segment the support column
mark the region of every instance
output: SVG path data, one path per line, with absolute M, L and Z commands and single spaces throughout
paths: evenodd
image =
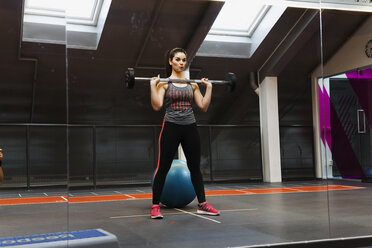
M 178 150 L 178 159 L 186 162 L 186 158 L 181 145 L 179 145 Z
M 277 90 L 277 77 L 266 77 L 260 85 L 259 96 L 260 109 L 261 135 L 261 148 L 262 152 L 263 174 L 263 178 L 264 182 L 282 182 L 281 169 L 280 142 L 279 127 L 278 101 Z

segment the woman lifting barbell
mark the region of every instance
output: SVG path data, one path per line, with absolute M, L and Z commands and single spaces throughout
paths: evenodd
M 166 110 L 159 138 L 159 154 L 157 167 L 153 179 L 153 195 L 151 213 L 151 218 L 157 219 L 163 217 L 161 213 L 159 204 L 166 176 L 170 168 L 175 154 L 178 148 L 179 144 L 181 144 L 187 160 L 187 165 L 190 171 L 192 182 L 199 202 L 197 212 L 198 214 L 219 215 L 219 211 L 213 208 L 206 200 L 202 175 L 200 169 L 200 139 L 194 115 L 191 104 L 193 99 L 198 107 L 203 111 L 206 112 L 210 104 L 212 91 L 212 85 L 207 78 L 202 78 L 202 84 L 207 88 L 204 97 L 202 94 L 197 83 L 193 83 L 161 82 L 159 74 L 150 81 L 151 95 L 151 104 L 154 110 L 159 111 L 165 105 Z M 187 54 L 185 50 L 181 48 L 175 48 L 167 52 L 166 61 L 166 73 L 170 80 L 175 79 L 184 79 L 183 73 L 187 65 Z

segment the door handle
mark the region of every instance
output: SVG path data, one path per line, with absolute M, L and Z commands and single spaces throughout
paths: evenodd
M 366 133 L 366 128 L 365 117 L 365 113 L 363 109 L 358 109 L 357 112 L 357 119 L 358 133 Z

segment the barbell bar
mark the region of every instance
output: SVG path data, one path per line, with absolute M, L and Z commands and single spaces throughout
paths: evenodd
M 228 92 L 230 92 L 234 91 L 236 84 L 236 77 L 234 73 L 228 72 L 225 76 L 225 80 L 208 80 L 210 83 L 218 85 L 225 85 Z M 133 89 L 135 84 L 135 81 L 151 81 L 152 79 L 153 78 L 145 77 L 135 77 L 135 72 L 134 68 L 128 68 L 125 74 L 125 83 L 127 88 L 129 89 Z M 166 82 L 187 83 L 202 83 L 202 80 L 196 79 L 178 79 L 160 78 L 161 83 L 162 82 Z

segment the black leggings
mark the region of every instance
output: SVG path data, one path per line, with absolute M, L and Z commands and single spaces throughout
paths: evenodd
M 196 124 L 184 125 L 180 125 L 169 122 L 164 122 L 159 138 L 159 153 L 157 169 L 154 174 L 152 190 L 153 188 L 153 204 L 159 204 L 166 176 L 171 166 L 175 154 L 180 143 L 181 143 L 187 162 L 188 169 L 190 170 L 191 178 L 199 203 L 206 202 L 202 175 L 200 169 L 200 139 Z

